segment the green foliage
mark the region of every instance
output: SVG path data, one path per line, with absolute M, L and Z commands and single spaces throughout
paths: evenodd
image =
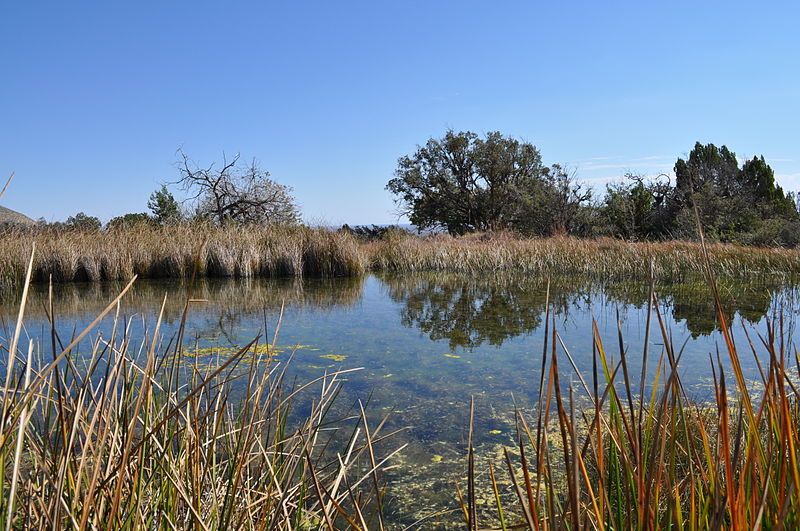
M 350 234 L 360 241 L 365 242 L 385 240 L 394 236 L 406 236 L 410 234 L 407 230 L 395 225 L 384 226 L 372 224 L 373 225 L 361 225 L 351 226 L 344 223 L 338 232 Z
M 697 237 L 697 218 L 698 214 L 707 237 L 715 241 L 770 245 L 796 246 L 794 232 L 800 216 L 794 195 L 785 193 L 775 182 L 774 173 L 763 157 L 755 157 L 740 166 L 734 153 L 724 146 L 697 143 L 686 159 L 679 158 L 675 165 L 675 186 L 663 179 L 649 181 L 639 176 L 628 175 L 628 182 L 609 185 L 601 207 L 600 223 L 597 232 L 632 239 L 672 238 L 693 239 Z
M 665 229 L 666 199 L 670 192 L 669 181 L 661 176 L 655 180 L 649 181 L 640 175 L 627 174 L 625 182 L 615 183 L 607 185 L 606 194 L 601 205 L 601 223 L 607 233 L 630 240 L 639 240 L 652 238 L 660 236 Z
M 133 227 L 143 225 L 150 225 L 154 223 L 154 218 L 146 213 L 130 213 L 115 217 L 108 221 L 106 225 L 106 230 L 115 230 Z
M 746 184 L 757 202 L 757 206 L 764 216 L 780 216 L 795 220 L 798 216 L 797 205 L 792 194 L 785 194 L 782 188 L 775 183 L 774 172 L 761 155 L 745 162 L 741 170 L 743 180 Z
M 608 185 L 604 197 L 592 204 L 590 191 L 585 191 L 561 165 L 545 166 L 536 146 L 493 132 L 481 139 L 476 133 L 448 131 L 443 138 L 429 140 L 412 155 L 400 158 L 394 177 L 387 185 L 405 215 L 420 229 L 442 228 L 454 235 L 476 232 L 506 230 L 531 235 L 615 236 L 634 241 L 658 239 L 697 239 L 697 216 L 708 238 L 714 241 L 797 247 L 800 236 L 796 236 L 800 212 L 795 194 L 785 192 L 776 182 L 774 172 L 763 156 L 754 157 L 740 165 L 734 152 L 725 146 L 697 143 L 687 157 L 676 160 L 674 183 L 665 174 L 651 179 L 628 173 L 624 181 Z
M 560 165 L 549 168 L 543 165 L 539 151 L 534 145 L 492 132 L 481 138 L 473 132 L 454 132 L 450 130 L 440 139 L 431 138 L 413 154 L 399 158 L 394 178 L 387 183 L 387 189 L 394 194 L 403 213 L 420 229 L 442 228 L 454 235 L 477 231 L 512 229 L 525 233 L 548 234 L 567 230 L 576 210 L 587 197 Z
M 162 225 L 175 222 L 180 221 L 182 217 L 180 206 L 172 194 L 168 189 L 166 185 L 162 185 L 160 189 L 153 192 L 150 197 L 147 205 L 152 213 L 155 220 Z
M 740 167 L 734 153 L 725 146 L 718 148 L 712 144 L 696 144 L 687 160 L 678 159 L 675 166 L 676 188 L 672 198 L 673 230 L 676 236 L 686 237 L 695 235 L 693 207 L 697 207 L 703 227 L 712 238 L 722 241 L 738 241 L 759 230 L 763 220 L 774 218 L 798 219 L 798 212 L 791 198 L 787 198 L 780 186 L 776 185 L 773 171 L 762 156 L 753 158 Z
M 789 220 L 782 218 L 770 218 L 759 223 L 758 227 L 753 233 L 746 235 L 742 238 L 742 243 L 759 246 L 770 247 L 778 246 L 789 247 L 797 247 L 800 243 L 800 221 L 796 220 Z
M 587 213 L 587 205 L 591 197 L 591 191 L 584 189 L 563 166 L 556 164 L 544 169 L 541 179 L 532 183 L 518 194 L 516 202 L 510 202 L 507 207 L 514 212 L 512 223 L 505 227 L 525 234 L 545 235 L 583 234 L 587 233 L 585 225 L 590 221 L 583 216 Z
M 64 224 L 65 227 L 70 229 L 84 231 L 99 231 L 102 225 L 99 219 L 96 217 L 88 215 L 83 212 L 79 212 L 73 216 L 69 217 Z

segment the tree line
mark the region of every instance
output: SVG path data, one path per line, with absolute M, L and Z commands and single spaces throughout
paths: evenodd
M 696 143 L 686 158 L 676 159 L 673 176 L 628 174 L 599 193 L 589 188 L 561 164 L 546 165 L 537 146 L 494 131 L 481 136 L 473 132 L 449 131 L 440 138 L 431 138 L 411 154 L 399 158 L 393 177 L 385 187 L 393 195 L 399 210 L 420 231 L 443 231 L 457 236 L 473 232 L 510 231 L 523 236 L 571 235 L 581 237 L 609 236 L 632 240 L 696 239 L 698 214 L 706 235 L 715 241 L 794 247 L 800 245 L 800 205 L 796 193 L 786 192 L 776 183 L 774 172 L 762 155 L 740 163 L 734 152 L 724 146 Z M 255 161 L 244 164 L 238 155 L 217 165 L 199 166 L 180 150 L 177 165 L 178 179 L 170 184 L 183 192 L 185 199 L 179 202 L 166 184 L 153 192 L 148 201 L 149 212 L 127 214 L 111 219 L 105 226 L 109 230 L 140 224 L 163 225 L 188 221 L 221 224 L 300 224 L 300 211 L 289 187 L 278 183 Z M 67 220 L 49 225 L 68 229 L 99 230 L 103 227 L 99 219 L 81 212 Z M 345 227 L 341 229 L 363 239 L 381 238 L 392 231 L 384 227 Z
M 537 146 L 492 131 L 482 137 L 472 132 L 448 131 L 443 137 L 430 139 L 412 154 L 400 158 L 393 177 L 386 186 L 394 196 L 400 212 L 420 229 L 443 230 L 456 236 L 471 232 L 507 230 L 530 236 L 574 235 L 584 237 L 611 236 L 632 240 L 692 239 L 698 237 L 695 207 L 707 236 L 716 241 L 761 245 L 797 246 L 800 242 L 800 207 L 797 194 L 785 192 L 775 181 L 774 172 L 763 157 L 755 157 L 740 164 L 735 154 L 725 146 L 696 143 L 686 159 L 678 158 L 674 166 L 674 180 L 665 175 L 651 176 L 628 174 L 618 182 L 607 185 L 604 194 L 596 196 L 561 165 L 545 165 Z

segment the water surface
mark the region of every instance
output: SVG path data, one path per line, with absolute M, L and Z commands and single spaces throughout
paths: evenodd
M 349 376 L 339 401 L 345 410 L 359 400 L 367 402 L 370 415 L 376 419 L 389 412 L 387 429 L 409 428 L 393 437 L 392 446 L 408 443 L 390 476 L 388 509 L 398 523 L 409 523 L 432 509 L 453 507 L 454 482 L 464 474 L 469 400 L 474 395 L 476 410 L 476 446 L 481 457 L 496 455 L 502 445 L 513 445 L 515 406 L 524 409 L 534 405 L 539 394 L 546 313 L 549 304 L 554 327 L 581 373 L 589 380 L 593 368 L 592 327 L 595 321 L 607 350 L 618 358 L 621 347 L 627 351 L 628 368 L 638 390 L 641 369 L 649 288 L 644 282 L 602 282 L 571 278 L 552 279 L 549 296 L 545 279 L 511 275 L 478 278 L 456 275 L 422 274 L 324 280 L 205 280 L 193 287 L 185 344 L 202 359 L 249 342 L 257 336 L 273 338 L 282 304 L 284 309 L 278 340 L 282 362 L 294 353 L 289 373 L 302 381 L 336 368 L 363 367 Z M 700 401 L 711 396 L 711 358 L 722 345 L 711 293 L 702 281 L 657 285 L 658 308 L 675 350 L 681 352 L 679 368 L 686 390 Z M 791 283 L 764 279 L 751 282 L 720 280 L 720 293 L 738 345 L 745 349 L 749 330 L 751 340 L 766 332 L 767 318 L 779 323 L 790 342 L 796 329 L 800 297 Z M 153 330 L 161 301 L 167 297 L 162 333 L 166 340 L 175 336 L 188 286 L 168 281 L 143 281 L 136 284 L 121 306 L 135 337 Z M 119 283 L 56 285 L 54 295 L 58 334 L 65 341 L 93 320 L 120 289 Z M 34 285 L 26 320 L 27 334 L 49 346 L 49 325 L 45 314 L 47 287 Z M 649 346 L 648 383 L 663 350 L 664 340 L 654 313 Z M 8 338 L 16 315 L 15 298 L 6 296 L 0 310 L 0 333 Z M 580 385 L 560 344 L 558 353 L 564 381 Z M 757 380 L 758 368 L 751 354 L 741 356 L 747 378 Z M 99 325 L 98 333 L 110 334 L 111 318 Z M 618 331 L 625 340 L 620 348 Z

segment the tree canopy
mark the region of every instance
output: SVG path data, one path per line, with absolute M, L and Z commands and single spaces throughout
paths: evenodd
M 560 166 L 546 167 L 536 146 L 492 131 L 483 138 L 472 132 L 455 132 L 450 130 L 440 139 L 431 138 L 412 154 L 400 158 L 393 178 L 385 187 L 394 194 L 401 213 L 420 229 L 441 228 L 453 234 L 463 234 L 467 232 L 506 229 L 543 234 L 564 230 L 572 218 L 570 211 L 588 198 Z
M 800 231 L 800 217 L 794 195 L 785 193 L 775 181 L 774 172 L 763 156 L 751 158 L 740 165 L 735 153 L 725 146 L 718 147 L 713 144 L 702 144 L 698 142 L 685 160 L 679 157 L 674 166 L 675 180 L 674 185 L 662 178 L 650 181 L 638 176 L 629 176 L 629 182 L 609 185 L 600 213 L 608 229 L 615 235 L 633 239 L 662 238 L 680 238 L 691 239 L 697 236 L 696 208 L 705 233 L 713 240 L 744 243 L 796 245 L 792 232 Z
M 106 230 L 116 230 L 125 229 L 138 226 L 147 226 L 155 223 L 155 219 L 146 213 L 129 213 L 112 218 L 106 224 Z
M 147 205 L 157 223 L 162 225 L 176 222 L 181 220 L 182 216 L 180 205 L 169 190 L 166 185 L 162 185 L 161 188 L 153 192 L 150 197 Z
M 785 192 L 776 182 L 774 172 L 763 156 L 752 157 L 741 164 L 735 153 L 726 146 L 697 143 L 685 158 L 678 158 L 674 166 L 674 178 L 664 174 L 652 178 L 630 173 L 621 181 L 607 185 L 605 194 L 596 199 L 560 164 L 544 165 L 540 151 L 533 144 L 492 132 L 482 137 L 472 132 L 456 132 L 449 130 L 440 138 L 431 138 L 414 152 L 399 159 L 394 175 L 386 187 L 394 196 L 400 212 L 420 229 L 442 229 L 456 235 L 471 232 L 509 230 L 528 235 L 571 234 L 581 236 L 612 236 L 635 240 L 682 238 L 697 238 L 697 211 L 706 234 L 711 240 L 761 245 L 800 246 L 800 207 L 794 194 Z
M 79 212 L 73 216 L 68 217 L 64 225 L 66 227 L 70 229 L 84 231 L 99 231 L 102 225 L 101 221 L 96 217 L 88 215 L 83 212 Z

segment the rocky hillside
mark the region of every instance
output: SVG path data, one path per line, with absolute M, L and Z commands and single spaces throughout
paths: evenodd
M 31 225 L 35 224 L 34 220 L 20 213 L 2 206 L 0 206 L 0 225 L 4 224 L 8 224 Z

